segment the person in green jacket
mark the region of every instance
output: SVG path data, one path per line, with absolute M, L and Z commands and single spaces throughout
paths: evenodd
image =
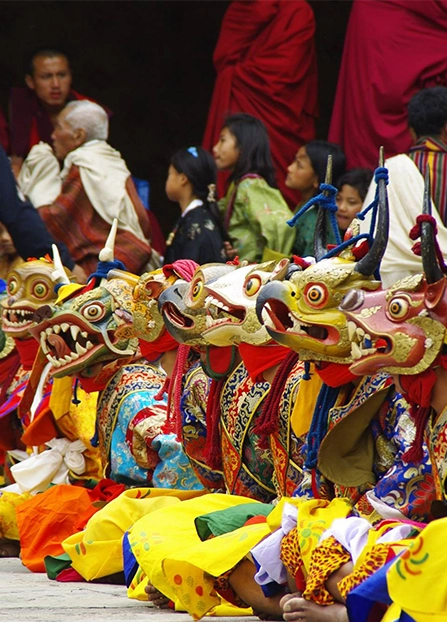
M 333 143 L 315 139 L 299 149 L 294 160 L 287 169 L 288 173 L 285 183 L 287 187 L 300 191 L 302 199 L 295 210 L 295 214 L 311 199 L 319 193 L 320 184 L 324 182 L 325 178 L 328 155 L 332 154 L 332 178 L 334 183 L 345 173 L 346 159 L 341 147 Z M 301 257 L 314 256 L 313 240 L 317 219 L 317 209 L 314 205 L 299 218 L 295 225 L 296 235 L 292 252 Z M 327 241 L 330 245 L 335 243 L 335 234 L 330 223 L 329 215 L 327 215 Z
M 291 213 L 276 184 L 267 131 L 263 123 L 258 119 L 246 113 L 238 113 L 227 118 L 222 128 L 218 142 L 213 148 L 213 153 L 218 170 L 231 172 L 227 194 L 218 204 L 235 252 L 240 259 L 255 262 L 290 255 L 295 233 L 285 222 L 290 218 Z M 231 256 L 231 248 L 228 244 L 227 249 Z

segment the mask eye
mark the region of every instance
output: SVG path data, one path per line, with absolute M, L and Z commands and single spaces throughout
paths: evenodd
M 204 284 L 202 279 L 200 278 L 195 281 L 196 282 L 192 285 L 191 294 L 191 298 L 193 302 L 197 302 L 199 299 L 202 293 L 204 288 Z
M 409 308 L 409 302 L 406 298 L 400 297 L 396 297 L 389 302 L 388 308 L 388 312 L 391 318 L 396 320 L 400 320 L 407 316 Z
M 306 298 L 307 303 L 311 306 L 318 308 L 323 306 L 326 302 L 328 298 L 328 293 L 326 287 L 322 285 L 313 284 L 309 284 L 306 288 L 304 293 Z
M 50 292 L 50 287 L 46 282 L 42 281 L 37 281 L 32 284 L 31 292 L 33 296 L 39 299 L 43 299 L 47 297 Z
M 100 303 L 94 302 L 96 303 L 89 303 L 83 306 L 80 312 L 83 317 L 89 321 L 97 322 L 103 318 L 105 314 L 106 310 L 104 306 Z
M 7 290 L 10 295 L 14 295 L 18 291 L 19 287 L 18 280 L 17 282 L 16 278 L 11 278 L 8 282 L 7 286 Z
M 260 289 L 262 284 L 261 280 L 258 276 L 254 276 L 254 275 L 249 277 L 245 283 L 244 287 L 246 295 L 250 297 L 256 295 L 259 290 Z

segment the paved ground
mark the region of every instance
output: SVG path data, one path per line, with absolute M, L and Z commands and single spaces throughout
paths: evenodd
M 0 620 L 7 620 L 13 622 L 69 622 L 73 621 L 82 622 L 100 621 L 125 622 L 144 620 L 152 616 L 155 622 L 191 622 L 192 618 L 187 614 L 157 610 L 144 603 L 127 599 L 125 586 L 106 585 L 82 583 L 60 583 L 48 580 L 47 575 L 31 573 L 23 567 L 19 559 L 0 559 Z M 257 618 L 216 618 L 207 618 L 216 622 L 254 622 Z

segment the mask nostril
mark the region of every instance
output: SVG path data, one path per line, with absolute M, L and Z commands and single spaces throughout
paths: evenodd
M 43 305 L 36 310 L 34 314 L 34 321 L 35 323 L 39 323 L 46 319 L 49 319 L 52 315 L 53 311 L 51 306 L 49 305 Z
M 351 311 L 356 309 L 360 307 L 363 303 L 364 299 L 364 295 L 362 291 L 356 290 L 352 290 L 346 294 L 342 301 L 340 305 L 340 309 L 344 311 Z

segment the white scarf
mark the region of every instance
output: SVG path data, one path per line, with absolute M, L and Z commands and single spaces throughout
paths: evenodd
M 67 155 L 64 162 L 64 167 L 60 175 L 62 180 L 66 178 L 72 165 L 79 166 L 82 184 L 90 201 L 103 220 L 111 225 L 114 218 L 118 218 L 118 227 L 131 232 L 140 239 L 147 241 L 140 226 L 134 206 L 126 190 L 126 182 L 130 174 L 120 153 L 104 141 L 94 140 L 85 143 Z
M 424 185 L 424 180 L 419 170 L 410 157 L 405 154 L 401 154 L 386 160 L 385 165 L 389 172 L 388 196 L 390 213 L 390 229 L 387 247 L 381 263 L 380 273 L 383 287 L 388 288 L 398 280 L 407 276 L 423 273 L 421 258 L 412 253 L 411 248 L 414 242 L 410 240 L 409 233 L 416 221 L 417 216 L 422 212 Z M 438 230 L 438 240 L 441 249 L 447 249 L 447 229 L 442 222 L 436 207 L 432 201 L 432 213 L 437 222 Z M 370 204 L 374 197 L 376 185 L 373 179 L 364 202 L 364 207 Z M 361 222 L 361 233 L 369 231 L 371 211 L 365 220 Z
M 62 182 L 60 176 L 60 168 L 51 146 L 41 141 L 39 144 L 33 146 L 22 166 L 17 181 L 18 185 L 23 194 L 27 197 L 36 208 L 46 205 L 52 204 L 61 192 Z

